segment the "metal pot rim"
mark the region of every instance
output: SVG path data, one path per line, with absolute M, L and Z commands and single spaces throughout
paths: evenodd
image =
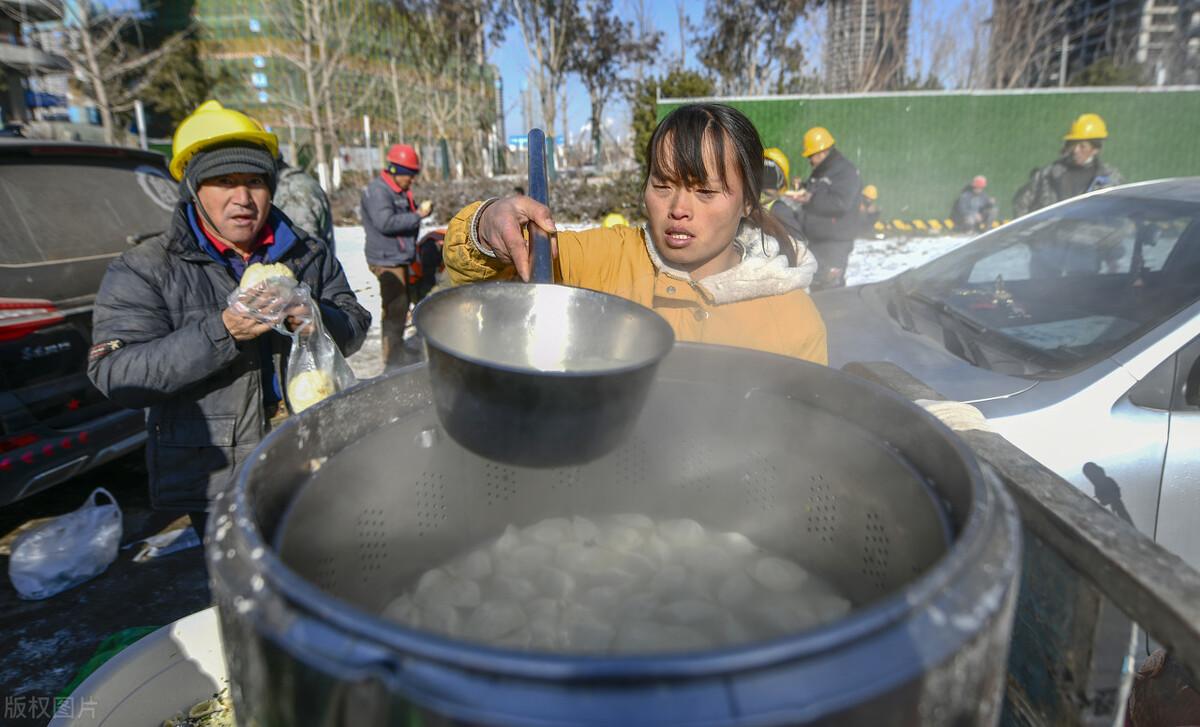
M 615 375 L 632 372 L 658 363 L 671 349 L 675 342 L 674 332 L 666 320 L 646 307 L 622 297 L 590 289 L 551 283 L 526 283 L 510 281 L 486 281 L 457 286 L 432 294 L 418 303 L 412 312 L 413 323 L 427 345 L 459 360 L 490 369 L 510 373 L 553 378 L 582 378 Z M 638 317 L 649 326 L 659 328 L 659 350 L 654 350 L 642 360 L 627 364 L 599 369 L 572 371 L 553 371 L 502 363 L 468 354 L 440 339 L 432 329 L 421 322 L 432 308 L 452 296 L 470 295 L 472 290 L 482 290 L 484 295 L 489 291 L 514 286 L 541 288 L 551 287 L 566 291 L 568 295 L 618 307 L 623 311 Z
M 241 468 L 231 493 L 238 515 L 231 524 L 248 552 L 261 549 L 261 557 L 251 560 L 241 556 L 250 568 L 287 600 L 287 607 L 317 616 L 360 644 L 372 644 L 460 668 L 541 680 L 586 679 L 692 678 L 766 667 L 827 652 L 875 633 L 903 619 L 920 605 L 935 599 L 947 581 L 959 578 L 973 566 L 974 556 L 987 545 L 990 531 L 1003 526 L 1005 494 L 986 481 L 973 454 L 954 433 L 933 415 L 884 386 L 859 378 L 859 382 L 942 431 L 966 468 L 972 491 L 971 509 L 944 555 L 929 569 L 897 591 L 836 621 L 788 636 L 724 649 L 670 653 L 609 656 L 516 651 L 448 638 L 385 620 L 321 590 L 288 567 L 252 523 L 255 514 L 247 496 L 250 467 Z M 291 427 L 300 426 L 300 418 L 328 403 L 324 401 L 299 416 L 290 419 L 260 442 L 259 448 L 267 447 Z M 281 634 L 289 624 L 260 622 L 262 626 Z M 749 350 L 749 354 L 778 358 L 782 357 Z

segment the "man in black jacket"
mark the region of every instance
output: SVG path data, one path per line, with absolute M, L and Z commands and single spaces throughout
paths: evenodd
M 404 346 L 404 334 L 410 304 L 413 298 L 409 290 L 410 267 L 416 256 L 418 235 L 422 219 L 431 213 L 430 202 L 415 203 L 412 191 L 413 180 L 421 171 L 421 162 L 417 151 L 408 144 L 395 144 L 388 150 L 384 171 L 369 182 L 361 197 L 362 220 L 366 236 L 365 253 L 370 271 L 379 279 L 381 298 L 381 340 L 385 367 L 401 366 L 409 362 L 409 355 Z
M 858 208 L 862 187 L 857 168 L 834 147 L 835 140 L 827 129 L 819 126 L 808 130 L 804 136 L 803 154 L 808 160 L 813 170 L 796 197 L 804 206 L 804 232 L 810 247 L 820 266 L 812 286 L 814 290 L 844 286 L 847 263 L 860 228 Z
M 291 339 L 260 320 L 227 305 L 248 266 L 257 262 L 282 264 L 310 288 L 317 311 L 292 311 L 286 322 L 290 329 L 316 312 L 345 356 L 359 349 L 370 322 L 370 314 L 358 304 L 341 267 L 325 242 L 295 230 L 270 202 L 276 180 L 277 138 L 249 117 L 208 100 L 181 124 L 174 137 L 171 173 L 181 184 L 181 198 L 169 230 L 126 252 L 109 266 L 96 299 L 88 373 L 95 385 L 114 402 L 130 408 L 147 408 L 147 448 L 151 501 L 155 508 L 188 512 L 196 529 L 203 534 L 208 500 L 230 487 L 234 472 L 274 424 L 286 416 L 285 369 Z

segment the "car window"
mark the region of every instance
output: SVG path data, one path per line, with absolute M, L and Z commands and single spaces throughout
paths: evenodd
M 121 252 L 128 247 L 127 236 L 166 230 L 177 195 L 175 186 L 162 167 L 134 159 L 108 157 L 22 158 L 0 164 L 0 251 L 0 264 L 14 265 L 75 259 Z
M 952 316 L 971 325 L 954 329 L 957 336 L 972 332 L 982 340 L 1005 348 L 1006 354 L 1018 353 L 1029 366 L 1018 373 L 1061 376 L 1110 354 L 1200 297 L 1200 204 L 1102 194 L 1042 212 L 979 239 L 905 275 L 901 280 L 905 293 L 927 303 L 927 316 L 935 318 Z

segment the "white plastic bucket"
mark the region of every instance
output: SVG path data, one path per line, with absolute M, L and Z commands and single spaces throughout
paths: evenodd
M 209 607 L 161 628 L 133 644 L 108 661 L 81 683 L 60 706 L 48 727 L 159 727 L 164 720 L 211 696 L 226 686 L 226 668 L 215 608 Z

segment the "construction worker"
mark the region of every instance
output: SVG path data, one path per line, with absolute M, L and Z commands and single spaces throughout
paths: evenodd
M 1019 189 L 1013 200 L 1014 214 L 1019 217 L 1060 201 L 1094 190 L 1121 184 L 1123 180 L 1115 168 L 1100 160 L 1099 155 L 1108 133 L 1104 120 L 1095 113 L 1084 113 L 1076 119 L 1063 139 L 1064 143 L 1060 157 L 1044 167 L 1032 171 L 1028 182 Z
M 963 188 L 953 206 L 951 217 L 956 227 L 962 231 L 971 232 L 981 232 L 991 228 L 997 217 L 997 208 L 995 199 L 986 193 L 987 181 L 983 175 L 977 175 Z
M 777 147 L 770 147 L 763 150 L 764 164 L 760 200 L 762 207 L 778 220 L 796 245 L 804 244 L 804 237 L 801 205 L 786 196 L 790 186 L 790 162 L 782 150 Z
M 880 216 L 878 201 L 879 194 L 876 185 L 869 184 L 863 187 L 859 203 L 859 215 L 864 237 L 872 237 L 876 235 L 875 226 Z
M 408 289 L 409 269 L 417 254 L 417 241 L 422 219 L 431 215 L 432 204 L 425 200 L 419 205 L 413 200 L 412 185 L 421 168 L 420 156 L 411 145 L 397 143 L 388 150 L 381 174 L 369 182 L 361 197 L 362 220 L 366 235 L 365 253 L 369 269 L 379 280 L 381 296 L 381 329 L 382 351 L 385 367 L 401 366 L 415 361 L 419 356 L 404 347 L 404 335 L 411 300 Z
M 326 243 L 291 225 L 271 202 L 276 187 L 278 139 L 251 118 L 208 100 L 181 122 L 174 135 L 170 172 L 180 183 L 180 199 L 168 230 L 123 253 L 109 265 L 96 299 L 93 316 L 93 345 L 88 354 L 88 376 L 100 391 L 120 406 L 147 409 L 147 452 L 151 502 L 156 509 L 186 511 L 202 536 L 209 498 L 230 488 L 235 471 L 267 433 L 287 415 L 285 390 L 281 378 L 293 339 L 274 330 L 278 324 L 293 330 L 317 314 L 344 355 L 350 355 L 360 347 L 370 323 L 370 314 L 359 305 L 342 269 Z M 284 300 L 279 282 L 266 280 L 243 291 L 242 276 L 253 263 L 281 264 L 310 289 L 313 306 Z
M 317 181 L 302 170 L 291 166 L 281 157 L 277 160 L 278 174 L 277 187 L 272 203 L 287 216 L 294 227 L 300 228 L 325 241 L 329 244 L 331 251 L 335 251 L 335 245 L 331 207 L 328 197 Z
M 800 192 L 792 197 L 804 205 L 803 228 L 808 244 L 820 265 L 813 283 L 814 290 L 844 286 L 848 261 L 861 226 L 858 209 L 862 188 L 858 170 L 835 146 L 836 140 L 826 128 L 817 126 L 809 129 L 804 135 L 802 153 L 812 166 L 812 173 L 805 181 Z

